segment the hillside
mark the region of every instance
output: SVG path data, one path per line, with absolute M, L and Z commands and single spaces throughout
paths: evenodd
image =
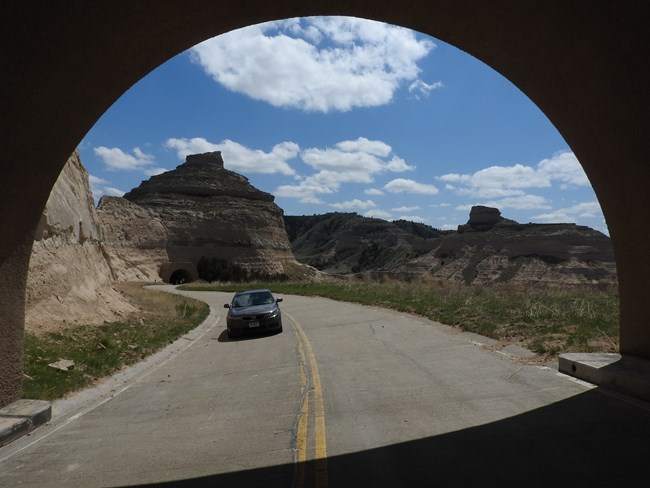
M 342 274 L 379 269 L 392 269 L 433 249 L 432 240 L 445 234 L 443 232 L 422 224 L 404 221 L 389 222 L 381 219 L 363 217 L 353 213 L 329 213 L 324 215 L 304 216 L 285 216 L 285 224 L 294 255 L 298 261 L 310 265 L 327 273 Z
M 616 283 L 616 268 L 610 240 L 606 235 L 587 227 L 574 224 L 521 224 L 502 217 L 498 209 L 477 206 L 472 208 L 469 220 L 456 231 L 441 231 L 422 224 L 402 221 L 388 222 L 380 219 L 363 217 L 352 213 L 335 213 L 311 216 L 285 216 L 285 222 L 293 251 L 297 260 L 329 273 L 368 275 L 375 277 L 387 276 L 405 279 L 428 279 L 475 284 L 506 282 L 543 283 L 563 285 L 580 284 L 610 285 Z

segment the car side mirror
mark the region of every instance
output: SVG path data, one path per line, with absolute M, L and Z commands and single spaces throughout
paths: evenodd
M 281 302 L 284 300 L 282 298 L 278 298 L 277 300 L 276 298 L 276 302 Z
M 224 308 L 230 308 L 230 305 L 228 304 L 224 304 Z

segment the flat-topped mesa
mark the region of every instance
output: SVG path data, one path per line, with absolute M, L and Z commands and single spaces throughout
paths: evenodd
M 199 154 L 191 154 L 186 156 L 186 160 L 184 164 L 191 165 L 215 165 L 224 170 L 224 162 L 220 151 L 215 151 L 211 152 Z
M 130 236 L 127 240 L 140 249 L 146 244 L 144 240 L 134 242 L 138 235 L 137 230 L 120 216 L 122 210 L 134 212 L 133 218 L 139 222 L 141 216 L 151 215 L 150 220 L 159 220 L 166 234 L 164 248 L 170 262 L 197 263 L 204 257 L 224 259 L 235 263 L 248 270 L 271 274 L 283 273 L 283 262 L 294 261 L 284 224 L 282 209 L 275 204 L 273 196 L 252 186 L 246 177 L 224 168 L 224 163 L 220 151 L 186 156 L 186 161 L 175 169 L 152 177 L 124 195 L 124 199 L 141 208 L 129 210 L 130 205 L 119 205 L 115 203 L 106 210 L 115 214 L 114 221 L 119 235 Z M 120 240 L 115 249 L 123 254 L 129 246 Z M 144 222 L 135 227 L 147 226 Z
M 480 205 L 476 205 L 471 208 L 469 219 L 467 223 L 458 226 L 458 232 L 461 233 L 467 231 L 486 231 L 491 229 L 502 220 L 501 213 L 497 208 L 488 207 Z
M 273 195 L 259 190 L 250 184 L 246 177 L 224 168 L 224 163 L 220 151 L 201 154 L 188 155 L 185 162 L 173 170 L 152 177 L 124 195 L 126 199 L 141 205 L 155 206 L 166 203 L 172 195 L 182 195 L 195 197 L 230 198 L 241 198 L 271 202 L 275 201 Z

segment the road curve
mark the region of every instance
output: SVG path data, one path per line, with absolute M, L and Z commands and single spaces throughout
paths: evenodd
M 645 486 L 646 445 L 650 437 L 650 409 L 643 403 L 571 380 L 550 368 L 527 364 L 485 346 L 489 341 L 418 317 L 382 309 L 315 298 L 284 296 L 283 309 L 284 333 L 230 341 L 225 334 L 225 304 L 231 294 L 203 292 L 182 292 L 210 303 L 213 312 L 203 325 L 153 357 L 95 388 L 55 403 L 53 421 L 28 436 L 0 449 L 0 486 L 60 487 L 175 486 L 391 487 L 400 486 L 564 486 L 570 484 L 601 486 Z

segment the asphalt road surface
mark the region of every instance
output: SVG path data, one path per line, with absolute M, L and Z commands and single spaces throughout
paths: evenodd
M 532 364 L 505 355 L 480 337 L 410 315 L 323 299 L 283 296 L 283 334 L 228 340 L 225 331 L 225 304 L 232 294 L 191 293 L 214 307 L 205 324 L 151 358 L 95 388 L 55 403 L 53 421 L 0 450 L 0 487 L 123 487 L 127 486 L 212 487 L 469 487 L 648 486 L 647 467 L 650 442 L 650 405 L 569 379 L 551 367 Z

